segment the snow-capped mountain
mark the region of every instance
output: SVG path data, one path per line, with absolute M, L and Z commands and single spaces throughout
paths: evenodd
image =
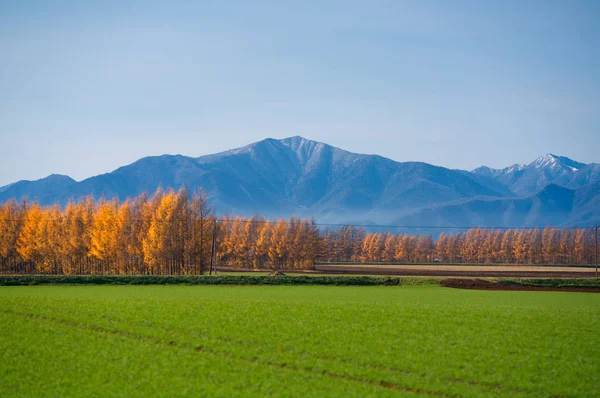
M 507 167 L 503 169 L 496 169 L 485 166 L 481 166 L 473 170 L 472 172 L 477 174 L 495 178 L 504 175 L 521 171 L 527 167 L 526 165 L 518 164 L 514 164 L 514 165 Z
M 472 176 L 466 176 L 459 172 L 418 162 L 399 163 L 376 155 L 362 155 L 348 152 L 325 144 L 296 137 L 281 140 L 268 139 L 245 147 L 195 159 L 202 171 L 201 184 L 221 212 L 252 214 L 256 212 L 281 215 L 297 214 L 302 215 L 316 215 L 325 220 L 363 218 L 367 213 L 372 220 L 385 221 L 390 210 L 409 209 L 465 197 L 486 196 L 501 197 L 505 195 L 480 183 Z
M 563 169 L 568 169 L 574 173 L 586 165 L 564 157 L 559 156 L 552 154 L 547 154 L 540 157 L 533 162 L 529 165 L 538 169 L 550 169 L 555 170 L 559 172 Z
M 558 222 L 565 224 L 574 219 L 582 223 L 597 218 L 598 191 L 600 170 L 597 164 L 586 165 L 556 155 L 546 155 L 525 166 L 516 165 L 500 170 L 482 167 L 471 172 L 449 169 L 419 162 L 397 162 L 375 155 L 358 154 L 299 137 L 268 139 L 236 149 L 197 158 L 175 155 L 147 157 L 108 173 L 77 182 L 65 176 L 54 175 L 38 181 L 22 181 L 0 188 L 0 202 L 25 196 L 46 205 L 57 202 L 64 205 L 68 200 L 90 195 L 124 199 L 145 192 L 154 192 L 158 187 L 178 189 L 184 185 L 191 190 L 201 187 L 205 190 L 211 203 L 219 214 L 264 215 L 269 217 L 312 216 L 323 222 L 364 222 L 386 224 L 396 221 L 442 225 L 463 225 L 517 222 L 543 225 Z
M 593 164 L 587 165 L 568 158 L 551 154 L 547 154 L 538 158 L 529 164 L 525 165 L 516 164 L 512 166 L 502 169 L 492 169 L 485 166 L 473 170 L 473 173 L 493 178 L 507 187 L 517 196 L 528 196 L 540 189 L 551 183 L 575 189 L 594 182 L 593 177 L 587 174 L 598 174 L 598 164 Z

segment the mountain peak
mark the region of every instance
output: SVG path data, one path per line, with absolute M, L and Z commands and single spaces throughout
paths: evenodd
M 517 163 L 502 170 L 504 174 L 519 171 L 525 169 L 526 165 Z
M 498 172 L 501 171 L 484 165 L 479 167 L 472 170 L 470 171 L 473 173 L 490 177 L 494 175 Z
M 319 150 L 327 146 L 326 144 L 319 142 L 307 139 L 300 136 L 295 136 L 277 140 L 282 144 L 286 146 L 295 152 L 314 152 L 315 150 Z
M 531 165 L 537 168 L 541 168 L 551 166 L 549 167 L 555 166 L 558 162 L 559 160 L 557 156 L 553 154 L 549 153 L 546 154 L 542 156 L 541 156 L 534 161 Z
M 569 158 L 561 156 L 556 155 L 551 153 L 548 153 L 538 158 L 533 162 L 529 166 L 533 167 L 537 169 L 545 168 L 558 169 L 563 168 L 570 169 L 570 171 L 574 172 L 585 166 L 585 164 L 577 162 Z
M 471 171 L 476 174 L 494 177 L 510 174 L 528 169 L 549 169 L 561 172 L 575 172 L 587 165 L 573 160 L 569 158 L 551 153 L 548 153 L 539 157 L 529 164 L 516 164 L 500 169 L 496 169 L 485 166 L 481 166 Z
M 298 135 L 294 136 L 293 136 L 281 139 L 278 141 L 285 142 L 299 142 L 312 141 L 310 140 Z
M 51 174 L 47 176 L 36 180 L 21 180 L 9 185 L 24 183 L 74 183 L 77 181 L 69 176 L 60 174 Z
M 500 175 L 504 175 L 516 172 L 523 170 L 527 166 L 520 164 L 514 164 L 502 169 L 497 169 L 491 168 L 487 166 L 481 166 L 471 171 L 473 173 L 490 177 L 495 177 Z
M 71 181 L 75 182 L 75 180 L 71 178 L 71 177 L 67 175 L 57 174 L 52 174 L 42 179 L 48 180 L 63 181 Z

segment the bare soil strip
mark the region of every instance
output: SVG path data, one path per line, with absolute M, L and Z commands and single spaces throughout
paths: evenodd
M 484 290 L 524 291 L 553 291 L 576 292 L 581 292 L 600 293 L 600 288 L 578 287 L 554 287 L 540 286 L 514 285 L 508 285 L 487 280 L 477 279 L 450 278 L 441 282 L 441 285 L 446 287 L 463 289 Z
M 476 278 L 493 277 L 538 278 L 595 278 L 595 272 L 594 268 L 572 267 L 517 266 L 471 266 L 449 265 L 355 265 L 325 265 L 321 264 L 315 266 L 315 270 L 320 272 L 340 274 L 364 274 L 410 276 L 441 277 L 472 277 Z

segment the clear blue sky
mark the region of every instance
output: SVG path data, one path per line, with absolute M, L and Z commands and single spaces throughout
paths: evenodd
M 548 151 L 586 162 L 600 162 L 600 1 L 567 0 L 439 1 L 364 0 L 308 1 L 61 1 L 0 1 L 0 186 L 21 179 L 37 179 L 52 173 L 68 174 L 78 180 L 114 169 L 145 156 L 167 153 L 197 156 L 237 147 L 269 137 L 300 135 L 360 153 L 376 153 L 399 161 L 418 160 L 453 168 L 472 169 L 482 164 L 497 167 L 529 162 Z

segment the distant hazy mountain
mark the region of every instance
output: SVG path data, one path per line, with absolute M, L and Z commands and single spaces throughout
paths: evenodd
M 549 154 L 540 157 L 528 165 L 521 165 L 517 164 L 503 169 L 493 169 L 483 166 L 472 171 L 475 174 L 492 178 L 507 187 L 517 196 L 526 196 L 535 192 L 551 183 L 575 189 L 582 187 L 591 183 L 600 181 L 600 165 L 596 164 L 585 165 L 568 158 Z
M 474 199 L 422 209 L 394 221 L 399 225 L 420 225 L 459 226 L 485 226 L 508 227 L 536 226 L 543 227 L 547 225 L 585 225 L 592 222 L 600 221 L 598 209 L 600 204 L 598 192 L 600 186 L 596 186 L 594 197 L 585 197 L 581 191 L 588 189 L 573 190 L 553 184 L 549 184 L 537 193 L 524 198 L 512 198 L 491 200 L 487 199 Z
M 517 165 L 501 170 L 482 167 L 471 172 L 448 169 L 418 162 L 397 162 L 378 156 L 351 153 L 325 144 L 296 137 L 280 140 L 268 139 L 240 148 L 212 155 L 194 158 L 177 155 L 166 155 L 146 158 L 108 173 L 77 182 L 68 177 L 53 175 L 39 181 L 22 181 L 0 188 L 0 202 L 25 196 L 46 205 L 57 202 L 64 205 L 69 199 L 90 195 L 124 199 L 145 192 L 154 192 L 159 186 L 177 189 L 185 185 L 191 190 L 202 187 L 219 214 L 261 214 L 272 217 L 295 215 L 314 216 L 320 221 L 337 222 L 372 222 L 384 224 L 395 222 L 425 225 L 484 225 L 566 224 L 574 220 L 582 224 L 598 218 L 600 167 L 596 164 L 587 165 L 554 155 L 546 155 L 527 165 Z
M 12 198 L 20 199 L 24 197 L 32 198 L 44 204 L 50 204 L 55 203 L 60 196 L 73 185 L 78 183 L 70 177 L 63 175 L 54 174 L 36 181 L 19 181 L 0 188 L 0 203 Z

